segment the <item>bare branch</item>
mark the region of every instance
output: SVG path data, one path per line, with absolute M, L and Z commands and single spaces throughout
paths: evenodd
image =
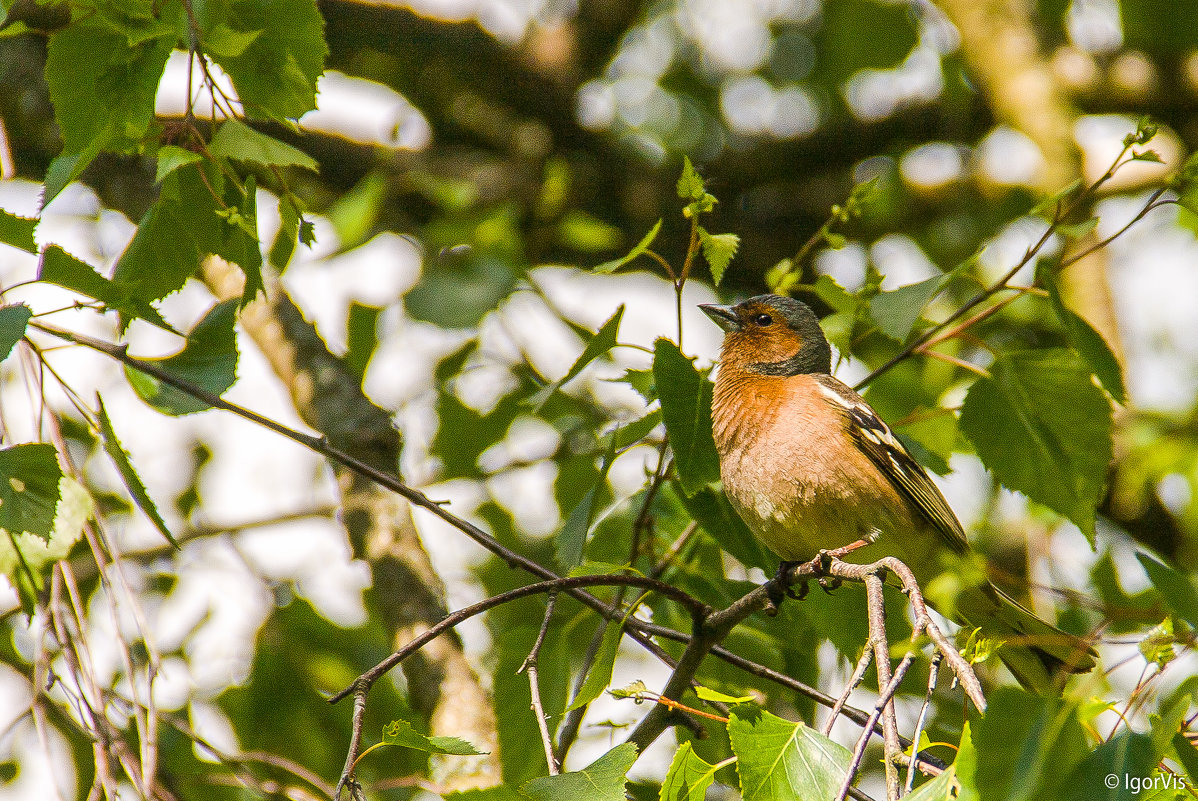
M 547 727 L 546 718 L 540 692 L 538 673 L 538 661 L 539 653 L 544 641 L 555 606 L 557 595 L 557 591 L 551 591 L 548 595 L 546 610 L 538 635 L 530 652 L 516 674 L 527 671 L 530 685 L 531 708 L 535 716 L 544 747 L 549 775 L 558 775 L 559 767 L 554 755 L 553 741 Z
M 832 708 L 824 729 L 824 735 L 830 735 L 836 720 L 840 714 L 852 692 L 860 685 L 869 666 L 873 660 L 874 650 L 867 643 L 852 675 L 841 694 Z
M 884 708 L 892 704 L 894 694 L 914 659 L 914 653 L 908 653 L 900 663 L 890 680 L 881 691 L 878 701 L 871 714 L 868 724 L 862 733 L 857 742 L 850 765 L 835 801 L 845 801 L 861 763 L 867 743 L 872 735 L 873 727 L 883 713 Z M 890 796 L 889 777 L 888 779 L 888 797 Z
M 874 650 L 874 658 L 880 694 L 885 687 L 889 692 L 889 698 L 884 692 L 879 699 L 882 715 L 885 756 L 884 765 L 888 801 L 897 801 L 899 794 L 899 779 L 894 757 L 901 752 L 898 742 L 898 727 L 893 695 L 898 683 L 891 689 L 890 648 L 886 633 L 883 583 L 880 570 L 865 576 L 870 642 Z M 866 741 L 873 735 L 872 729 L 866 728 L 861 735 Z M 901 678 L 901 674 L 896 672 L 894 676 Z
M 926 694 L 916 724 L 913 734 L 913 742 L 911 759 L 908 765 L 908 772 L 904 792 L 909 793 L 913 787 L 914 775 L 919 756 L 919 744 L 937 682 L 939 669 L 942 657 L 942 653 L 938 651 L 933 654 L 929 668 L 929 676 Z

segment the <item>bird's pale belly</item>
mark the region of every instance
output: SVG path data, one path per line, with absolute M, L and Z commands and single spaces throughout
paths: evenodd
M 897 556 L 905 561 L 922 559 L 927 554 L 911 552 L 913 547 L 926 543 L 926 538 L 912 538 L 913 529 L 920 524 L 906 513 L 906 506 L 888 485 L 873 494 L 862 492 L 861 487 L 871 485 L 852 475 L 855 465 L 842 464 L 804 476 L 795 476 L 793 470 L 767 459 L 746 460 L 733 457 L 723 459 L 721 467 L 725 490 L 733 506 L 764 545 L 786 562 L 812 559 L 821 550 L 835 549 L 863 539 L 873 544 L 853 554 L 852 561 L 870 561 L 886 556 Z

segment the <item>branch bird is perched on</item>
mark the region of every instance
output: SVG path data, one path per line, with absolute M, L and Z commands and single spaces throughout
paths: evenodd
M 831 374 L 831 349 L 813 311 L 799 300 L 763 294 L 733 306 L 703 305 L 699 307 L 726 332 L 714 391 L 712 416 L 723 484 L 731 503 L 759 539 L 785 562 L 807 561 L 825 550 L 866 562 L 893 555 L 908 565 L 923 588 L 942 576 L 951 576 L 960 588 L 949 616 L 1003 642 L 997 654 L 1025 688 L 1042 693 L 1058 692 L 1065 673 L 1088 671 L 1096 664 L 1087 644 L 1043 621 L 989 583 L 969 547 L 963 528 L 935 484 L 865 400 Z

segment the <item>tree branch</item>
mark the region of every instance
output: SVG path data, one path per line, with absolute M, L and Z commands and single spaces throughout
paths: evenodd
M 559 767 L 554 755 L 553 741 L 547 727 L 545 714 L 541 697 L 538 674 L 538 663 L 539 653 L 544 641 L 555 606 L 557 595 L 556 591 L 551 591 L 548 596 L 545 614 L 538 635 L 530 652 L 516 674 L 527 671 L 530 685 L 530 706 L 535 716 L 545 752 L 548 772 L 550 776 L 559 774 Z
M 914 612 L 913 641 L 925 632 L 952 666 L 971 701 L 981 710 L 985 710 L 985 700 L 979 683 L 970 665 L 961 657 L 929 615 L 920 589 L 912 573 L 900 560 L 889 557 L 864 565 L 849 563 L 822 554 L 810 561 L 796 565 L 783 579 L 785 587 L 809 578 L 831 577 L 868 584 L 871 577 L 879 579 L 882 572 L 889 571 L 900 580 Z M 704 657 L 740 622 L 754 612 L 764 610 L 770 603 L 771 592 L 776 596 L 784 587 L 777 586 L 777 577 L 743 596 L 726 608 L 712 613 L 702 620 L 660 695 L 668 700 L 677 701 L 693 679 Z M 656 704 L 628 738 L 642 753 L 668 726 L 667 707 Z M 889 665 L 889 651 L 880 655 L 875 649 L 875 658 Z M 877 719 L 871 715 L 866 730 L 870 735 Z M 893 738 L 887 737 L 889 743 L 897 742 L 897 730 Z
M 374 683 L 394 667 L 435 639 L 464 621 L 497 606 L 526 597 L 542 593 L 554 593 L 592 586 L 633 586 L 657 592 L 681 604 L 690 611 L 698 630 L 702 620 L 710 611 L 710 607 L 692 596 L 672 586 L 656 580 L 634 575 L 595 575 L 558 578 L 520 587 L 486 599 L 452 613 L 359 677 L 348 687 L 330 697 L 328 703 L 337 703 L 352 693 L 354 697 L 353 734 L 344 772 L 338 784 L 338 791 L 352 782 L 353 767 L 358 757 L 367 696 Z

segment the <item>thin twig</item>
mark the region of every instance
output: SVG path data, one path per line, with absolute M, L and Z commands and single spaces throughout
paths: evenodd
M 926 694 L 918 716 L 912 739 L 913 741 L 911 758 L 909 763 L 904 793 L 910 793 L 913 787 L 914 776 L 919 755 L 919 744 L 937 682 L 939 669 L 942 657 L 941 652 L 937 651 L 932 656 L 929 669 L 929 676 Z
M 628 565 L 635 565 L 644 538 L 652 524 L 650 508 L 668 472 L 670 463 L 667 457 L 667 442 L 663 439 L 658 450 L 658 460 L 637 516 L 633 523 Z M 570 750 L 577 738 L 589 704 L 583 704 L 568 710 L 559 729 L 555 754 L 558 763 L 564 763 Z M 576 677 L 573 689 L 575 698 L 579 695 L 598 655 L 610 618 L 606 618 L 594 631 Z M 625 588 L 621 587 L 613 597 L 612 607 L 619 609 L 624 605 Z M 650 577 L 660 578 L 659 574 Z
M 354 698 L 351 745 L 343 775 L 338 784 L 338 790 L 349 785 L 359 752 L 367 694 L 375 682 L 394 667 L 436 638 L 464 621 L 499 605 L 536 594 L 561 591 L 590 586 L 635 586 L 659 592 L 687 607 L 696 621 L 697 629 L 701 620 L 709 614 L 710 607 L 682 591 L 667 584 L 640 576 L 622 575 L 596 575 L 559 578 L 528 585 L 488 598 L 450 614 L 361 675 L 348 687 L 328 698 L 330 703 L 336 703 L 352 693 Z
M 874 651 L 867 643 L 849 681 L 833 706 L 823 732 L 826 736 L 830 734 L 835 723 L 851 694 L 861 683 L 867 670 L 873 659 Z
M 989 377 L 990 373 L 986 370 L 965 360 L 935 351 L 929 350 L 927 346 L 917 349 L 917 353 L 936 359 L 971 372 L 980 377 Z
M 835 801 L 845 801 L 862 760 L 868 742 L 872 734 L 873 726 L 883 714 L 883 709 L 892 702 L 893 697 L 914 659 L 914 653 L 908 653 L 900 663 L 890 680 L 880 692 L 878 701 L 870 715 L 868 725 L 859 738 L 856 745 L 851 762 Z
M 1093 183 L 1083 189 L 1067 204 L 1059 201 L 1048 226 L 1036 242 L 1027 248 L 1022 258 L 992 285 L 978 292 L 943 321 L 933 326 L 856 384 L 854 388 L 858 390 L 926 345 L 943 330 L 964 316 L 972 309 L 1006 288 L 1015 275 L 1031 262 L 1060 228 L 1061 224 L 1092 198 L 1101 187 L 1113 177 L 1120 168 L 1133 159 L 1124 160 L 1124 156 L 1131 150 L 1132 144 L 1126 144 L 1106 172 Z M 1071 257 L 1060 259 L 1059 269 L 1068 266 L 1095 251 L 1108 245 L 1146 215 L 1150 211 L 1163 203 L 1156 203 L 1166 189 L 1160 189 L 1152 195 L 1140 212 L 1126 225 L 1113 235 Z
M 1121 236 L 1134 225 L 1141 220 L 1152 210 L 1162 205 L 1166 205 L 1168 202 L 1156 203 L 1169 187 L 1162 187 L 1154 192 L 1147 202 L 1133 218 L 1113 234 L 1078 253 L 1061 260 L 1060 269 L 1066 268 L 1108 245 Z
M 654 566 L 649 575 L 653 578 L 660 578 L 698 530 L 698 522 L 692 521 L 671 545 Z
M 538 667 L 539 652 L 543 644 L 554 609 L 558 592 L 553 591 L 548 594 L 546 609 L 538 635 L 530 652 L 518 670 L 517 674 L 527 671 L 530 685 L 531 708 L 535 716 L 544 747 L 549 776 L 558 775 L 559 767 L 554 755 L 553 741 L 548 729 L 539 686 Z
M 328 703 L 336 703 L 350 694 L 361 684 L 371 685 L 395 666 L 429 642 L 468 619 L 500 605 L 533 595 L 592 586 L 633 586 L 659 593 L 687 608 L 695 618 L 702 619 L 710 613 L 710 607 L 698 599 L 671 585 L 642 576 L 632 575 L 586 575 L 582 576 L 561 577 L 520 587 L 485 599 L 448 615 L 356 679 L 353 684 L 330 697 Z

